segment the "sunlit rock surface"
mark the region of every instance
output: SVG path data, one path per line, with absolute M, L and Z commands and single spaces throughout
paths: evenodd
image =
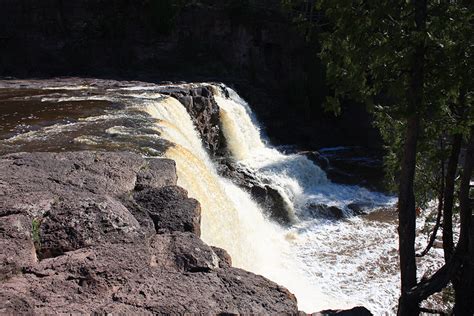
M 230 266 L 230 259 L 224 250 L 208 246 L 199 237 L 200 210 L 198 201 L 187 198 L 187 191 L 175 186 L 177 179 L 174 161 L 164 159 L 145 159 L 136 154 L 121 152 L 67 152 L 63 153 L 18 153 L 0 157 L 0 313 L 127 313 L 152 314 L 163 313 L 297 313 L 296 299 L 288 290 L 260 276 Z M 153 181 L 145 175 L 154 174 Z

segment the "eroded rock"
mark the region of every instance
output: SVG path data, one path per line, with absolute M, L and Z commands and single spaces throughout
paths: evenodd
M 279 313 L 292 314 L 297 312 L 296 299 L 290 292 L 263 277 L 231 267 L 231 259 L 225 250 L 208 246 L 199 237 L 200 206 L 196 200 L 188 198 L 185 190 L 176 186 L 175 163 L 168 160 L 147 160 L 133 153 L 112 153 L 78 152 L 74 153 L 22 153 L 0 157 L 0 268 L 0 314 L 80 314 L 113 313 L 134 314 L 189 313 L 232 314 Z
M 193 232 L 200 237 L 200 229 L 201 211 L 199 202 L 194 199 L 188 198 L 186 190 L 176 186 L 166 186 L 160 189 L 148 188 L 136 193 L 135 198 L 137 204 L 147 211 L 149 215 L 152 219 L 157 233 L 174 231 Z
M 344 218 L 345 214 L 344 214 L 343 210 L 336 206 L 330 206 L 323 204 L 310 203 L 307 207 L 308 211 L 310 212 L 312 217 L 322 217 L 332 219 L 340 219 Z
M 161 93 L 169 95 L 179 100 L 184 105 L 201 137 L 202 142 L 211 155 L 221 155 L 225 150 L 225 139 L 220 126 L 220 116 L 219 107 L 215 101 L 210 87 L 201 86 L 196 88 L 184 89 L 170 89 L 161 91 Z
M 162 159 L 150 158 L 146 160 L 147 164 L 142 167 L 139 171 L 137 175 L 137 180 L 135 189 L 140 190 L 147 187 L 158 188 L 171 185 L 176 185 L 177 183 L 176 163 L 172 160 L 166 159 Z
M 287 225 L 295 221 L 294 215 L 290 205 L 285 200 L 282 195 L 277 189 L 257 178 L 253 172 L 239 166 L 229 159 L 222 159 L 219 161 L 218 172 L 222 175 L 230 179 L 236 184 L 251 194 L 254 199 L 261 205 L 268 215 L 283 225 Z

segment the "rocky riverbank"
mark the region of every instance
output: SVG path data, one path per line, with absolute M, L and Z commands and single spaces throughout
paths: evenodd
M 142 314 L 163 313 L 297 313 L 296 299 L 288 290 L 260 276 L 232 267 L 230 257 L 224 250 L 208 246 L 200 238 L 200 205 L 196 200 L 188 198 L 185 190 L 176 186 L 177 176 L 174 162 L 166 159 L 145 159 L 136 154 L 120 152 L 112 153 L 87 151 L 58 153 L 17 153 L 0 157 L 0 279 L 0 313 L 138 313 Z

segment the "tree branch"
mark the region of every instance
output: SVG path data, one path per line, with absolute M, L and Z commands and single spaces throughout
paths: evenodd
M 421 307 L 420 309 L 420 313 L 421 312 L 432 314 L 445 315 L 449 315 L 443 311 L 439 310 L 432 309 L 426 308 Z
M 442 212 L 443 214 L 444 190 L 445 184 L 444 180 L 445 174 L 444 159 L 441 159 L 441 167 L 440 165 L 441 173 L 439 184 L 437 185 L 438 189 L 438 203 L 437 216 L 436 223 L 434 227 L 427 246 L 422 252 L 416 255 L 416 257 L 422 257 L 426 255 L 432 247 L 436 239 L 437 233 L 441 224 Z M 440 147 L 443 148 L 443 143 L 441 139 Z

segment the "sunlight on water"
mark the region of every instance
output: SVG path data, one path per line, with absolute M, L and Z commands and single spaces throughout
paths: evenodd
M 153 156 L 165 156 L 177 162 L 178 184 L 188 190 L 190 196 L 200 200 L 202 211 L 202 238 L 206 243 L 226 249 L 232 257 L 233 265 L 262 275 L 286 287 L 297 296 L 300 309 L 309 312 L 332 308 L 344 308 L 363 304 L 376 315 L 393 315 L 399 292 L 399 278 L 397 253 L 398 243 L 395 217 L 392 211 L 396 198 L 356 186 L 331 183 L 324 172 L 306 157 L 298 154 L 284 154 L 273 148 L 262 134 L 261 128 L 247 103 L 238 96 L 236 92 L 222 85 L 210 86 L 220 110 L 221 126 L 232 158 L 237 166 L 278 191 L 288 206 L 289 218 L 295 218 L 291 225 L 283 227 L 266 217 L 264 210 L 244 190 L 218 174 L 215 163 L 205 149 L 189 115 L 183 105 L 176 99 L 160 94 L 158 85 L 149 85 L 107 89 L 104 95 L 93 95 L 94 89 L 87 86 L 66 86 L 52 87 L 48 93 L 35 96 L 44 108 L 51 106 L 59 112 L 64 105 L 75 107 L 74 102 L 99 101 L 110 102 L 100 111 L 86 111 L 84 115 L 77 114 L 74 120 L 52 120 L 47 124 L 13 133 L 0 141 L 1 145 L 8 150 L 105 150 L 130 150 Z M 419 261 L 420 277 L 443 264 L 441 249 L 434 249 L 428 256 Z M 319 216 L 315 210 L 320 205 L 338 207 L 345 215 L 345 219 L 333 220 Z M 369 207 L 367 216 L 353 216 L 347 205 L 352 203 L 360 203 Z M 424 247 L 428 238 L 422 234 L 417 240 L 417 249 Z M 425 225 L 421 216 L 416 222 L 420 230 Z M 182 87 L 197 87 L 201 84 L 189 84 Z
M 287 233 L 284 229 L 264 217 L 263 212 L 247 193 L 228 180 L 219 176 L 211 160 L 203 148 L 198 134 L 192 124 L 191 119 L 182 105 L 173 98 L 164 98 L 147 104 L 142 108 L 155 119 L 156 128 L 162 136 L 176 145 L 168 149 L 165 156 L 176 161 L 178 172 L 178 184 L 188 190 L 190 196 L 199 200 L 202 208 L 202 239 L 210 244 L 226 249 L 232 257 L 233 265 L 265 276 L 276 282 L 284 285 L 298 296 L 300 307 L 309 310 L 315 310 L 321 306 L 341 306 L 341 302 L 331 304 L 331 300 L 323 296 L 318 289 L 305 279 L 297 265 L 289 243 L 286 237 Z
M 234 159 L 246 170 L 254 173 L 278 190 L 291 203 L 292 209 L 300 220 L 289 229 L 288 238 L 292 245 L 293 255 L 298 259 L 298 268 L 313 285 L 326 295 L 331 300 L 317 304 L 317 309 L 321 309 L 351 305 L 363 305 L 369 307 L 374 313 L 383 314 L 392 309 L 398 293 L 397 248 L 396 230 L 393 224 L 371 222 L 362 218 L 354 217 L 337 221 L 314 217 L 309 206 L 314 205 L 336 206 L 348 214 L 347 205 L 354 202 L 362 202 L 375 208 L 391 206 L 396 202 L 394 198 L 356 186 L 340 185 L 331 183 L 323 171 L 304 156 L 295 154 L 286 155 L 267 145 L 260 133 L 260 129 L 254 115 L 246 102 L 239 97 L 233 90 L 226 87 L 216 87 L 215 90 L 228 89 L 229 99 L 221 94 L 215 98 L 221 110 L 223 131 Z

